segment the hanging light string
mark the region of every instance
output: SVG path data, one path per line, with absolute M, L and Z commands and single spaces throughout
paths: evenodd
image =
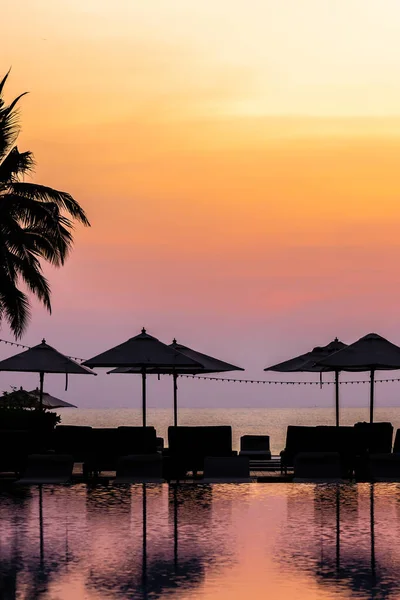
M 4 344 L 18 347 L 26 349 L 30 349 L 30 347 L 29 346 L 14 342 L 8 341 L 9 340 L 0 339 L 0 342 L 4 343 Z
M 3 339 L 0 339 L 0 342 L 5 344 L 8 345 L 17 347 L 25 349 L 31 349 L 32 347 L 22 344 Z M 68 358 L 73 359 L 71 360 L 79 361 L 83 362 L 85 359 L 77 357 L 72 356 L 68 356 Z
M 327 385 L 334 385 L 335 381 L 281 381 L 261 380 L 247 379 L 225 378 L 200 375 L 189 375 L 181 374 L 178 376 L 187 378 L 222 382 L 233 383 L 279 385 L 316 385 L 320 386 Z M 370 384 L 370 380 L 354 380 L 352 381 L 340 381 L 338 385 Z M 19 347 L 25 349 L 30 349 L 32 347 L 0 338 L 0 342 L 9 345 Z M 390 378 L 386 379 L 375 379 L 375 383 L 388 383 L 399 382 L 400 378 Z M 85 359 L 77 357 L 69 356 L 67 357 L 77 361 L 85 362 Z
M 188 375 L 180 374 L 179 377 L 182 377 L 195 379 L 216 381 L 232 383 L 258 384 L 279 385 L 316 385 L 320 386 L 327 385 L 335 385 L 336 381 L 281 381 L 261 380 L 228 378 L 212 377 L 200 375 Z M 355 380 L 351 381 L 340 381 L 338 385 L 368 384 L 370 384 L 370 380 Z M 392 378 L 388 379 L 374 379 L 375 383 L 380 383 L 399 382 L 400 378 Z

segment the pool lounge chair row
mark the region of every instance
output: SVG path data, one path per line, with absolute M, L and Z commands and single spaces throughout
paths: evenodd
M 357 481 L 400 481 L 400 430 L 397 430 L 392 453 L 393 426 L 389 423 L 358 423 L 353 427 L 329 428 L 325 427 L 305 428 L 288 428 L 289 455 L 293 461 L 294 473 L 294 481 L 304 481 L 308 480 L 321 481 L 335 481 L 343 479 L 353 478 Z M 283 468 L 287 467 L 288 457 L 283 453 Z
M 169 448 L 163 451 L 163 439 L 157 437 L 154 427 L 95 428 L 80 426 L 57 426 L 51 436 L 45 439 L 31 432 L 19 431 L 0 432 L 0 472 L 9 471 L 17 473 L 25 472 L 28 455 L 42 455 L 50 453 L 63 456 L 71 456 L 73 463 L 83 463 L 84 476 L 97 475 L 104 471 L 117 471 L 120 457 L 133 456 L 152 456 L 158 453 L 163 453 L 163 474 L 165 479 L 184 479 L 190 471 L 194 475 L 205 470 L 205 457 L 234 457 L 237 453 L 232 450 L 232 431 L 230 426 L 191 427 L 170 427 L 168 431 Z M 242 436 L 240 456 L 252 460 L 256 459 L 270 459 L 269 436 Z
M 293 426 L 288 427 L 285 449 L 281 453 L 281 470 L 287 472 L 288 468 L 294 467 L 296 456 L 300 453 L 339 453 L 342 477 L 350 477 L 360 457 L 365 457 L 372 454 L 385 453 L 391 453 L 392 449 L 393 428 L 392 423 L 382 423 L 356 423 L 353 427 L 339 426 L 317 426 L 313 427 Z M 400 436 L 396 435 L 396 439 L 400 447 Z
M 232 430 L 230 426 L 201 426 L 189 427 L 168 427 L 168 449 L 164 452 L 166 477 L 173 479 L 183 479 L 188 472 L 197 473 L 205 470 L 205 457 L 212 457 L 228 458 L 236 456 L 237 452 L 232 450 Z M 246 435 L 241 437 L 239 456 L 250 461 L 271 459 L 270 444 L 269 436 Z M 226 465 L 231 463 L 227 460 Z
M 103 470 L 115 470 L 119 456 L 131 454 L 150 454 L 162 451 L 163 445 L 163 440 L 157 437 L 154 427 L 145 427 L 94 428 L 82 426 L 57 426 L 52 432 L 44 437 L 33 431 L 5 430 L 0 430 L 0 472 L 12 472 L 19 473 L 24 470 L 28 455 L 50 453 L 61 455 L 70 455 L 75 463 L 84 463 L 85 472 L 99 472 Z

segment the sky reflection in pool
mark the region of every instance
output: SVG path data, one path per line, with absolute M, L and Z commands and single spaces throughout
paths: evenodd
M 39 487 L 21 489 L 9 488 L 0 490 L 0 599 L 85 600 L 144 598 L 229 599 L 278 597 L 282 599 L 400 598 L 400 584 L 397 575 L 400 564 L 399 530 L 400 524 L 400 486 L 393 484 L 324 485 L 290 484 L 194 485 L 188 484 L 176 487 L 166 485 Z

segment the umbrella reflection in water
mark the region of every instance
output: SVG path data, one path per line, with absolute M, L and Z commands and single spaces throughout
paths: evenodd
M 0 496 L 0 500 L 2 508 L 2 524 L 0 540 L 0 598 L 6 598 L 10 600 L 20 598 L 23 591 L 25 598 L 39 599 L 47 597 L 50 585 L 57 575 L 61 573 L 64 561 L 61 554 L 50 539 L 46 550 L 45 535 L 46 507 L 46 493 L 41 486 L 35 486 L 31 488 L 23 488 L 9 492 L 5 490 Z M 7 531 L 7 523 L 13 523 L 12 538 Z
M 398 587 L 397 574 L 400 563 L 400 554 L 397 549 L 397 533 L 388 521 L 393 502 L 398 503 L 400 499 L 398 486 L 394 491 L 393 486 L 372 484 L 346 485 L 332 484 L 330 485 L 307 485 L 308 490 L 302 485 L 301 493 L 295 494 L 288 500 L 288 521 L 280 539 L 279 550 L 276 555 L 282 569 L 299 570 L 314 577 L 321 584 L 335 587 L 337 592 L 349 590 L 361 598 L 398 598 Z M 379 537 L 377 538 L 376 494 L 382 501 L 382 507 L 378 514 L 386 517 L 379 522 Z M 310 511 L 310 494 L 314 495 L 314 515 Z M 377 556 L 377 539 L 379 543 L 379 556 Z M 303 545 L 306 538 L 308 545 Z
M 104 515 L 104 511 L 98 512 L 94 505 L 88 508 L 88 518 L 93 519 L 97 542 L 101 544 L 102 535 L 98 530 L 103 520 L 104 532 L 113 527 L 117 528 L 114 545 L 116 550 L 121 549 L 120 556 L 113 552 L 112 559 L 105 564 L 101 552 L 95 562 L 91 563 L 87 580 L 87 585 L 104 594 L 111 592 L 115 598 L 133 597 L 138 598 L 162 598 L 170 591 L 183 587 L 187 590 L 192 590 L 202 583 L 204 576 L 204 558 L 207 554 L 206 549 L 197 549 L 194 539 L 190 546 L 192 551 L 178 558 L 178 520 L 174 520 L 174 536 L 170 535 L 163 511 L 158 513 L 166 486 L 158 486 L 150 484 L 137 484 L 132 486 L 126 485 L 118 486 L 118 490 L 112 491 L 116 502 L 125 506 L 122 513 L 114 506 L 114 511 L 120 516 L 115 519 L 115 524 L 108 518 L 112 513 Z M 107 501 L 110 490 L 93 490 L 90 502 L 102 503 Z M 121 518 L 125 513 L 128 518 L 128 506 L 132 509 L 129 513 L 134 528 L 127 532 L 127 525 Z M 119 531 L 124 532 L 124 543 L 121 547 Z M 177 516 L 177 503 L 175 503 L 176 512 Z

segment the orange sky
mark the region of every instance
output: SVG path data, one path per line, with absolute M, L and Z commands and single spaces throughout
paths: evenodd
M 152 333 L 168 342 L 176 334 L 182 341 L 260 373 L 261 367 L 338 335 L 348 342 L 373 329 L 400 343 L 397 314 L 400 298 L 399 257 L 399 203 L 400 99 L 398 42 L 400 30 L 400 7 L 397 0 L 385 0 L 385 11 L 373 0 L 330 1 L 288 0 L 281 5 L 272 0 L 191 3 L 184 0 L 93 2 L 37 0 L 17 12 L 11 0 L 6 0 L 6 24 L 1 61 L 3 72 L 13 65 L 7 98 L 29 89 L 21 104 L 22 130 L 18 147 L 34 151 L 38 163 L 35 180 L 69 191 L 86 207 L 93 227 L 76 233 L 76 250 L 64 270 L 52 273 L 54 315 L 50 319 L 37 307 L 25 341 L 32 343 L 43 335 L 66 352 L 91 355 L 124 339 L 146 325 Z

